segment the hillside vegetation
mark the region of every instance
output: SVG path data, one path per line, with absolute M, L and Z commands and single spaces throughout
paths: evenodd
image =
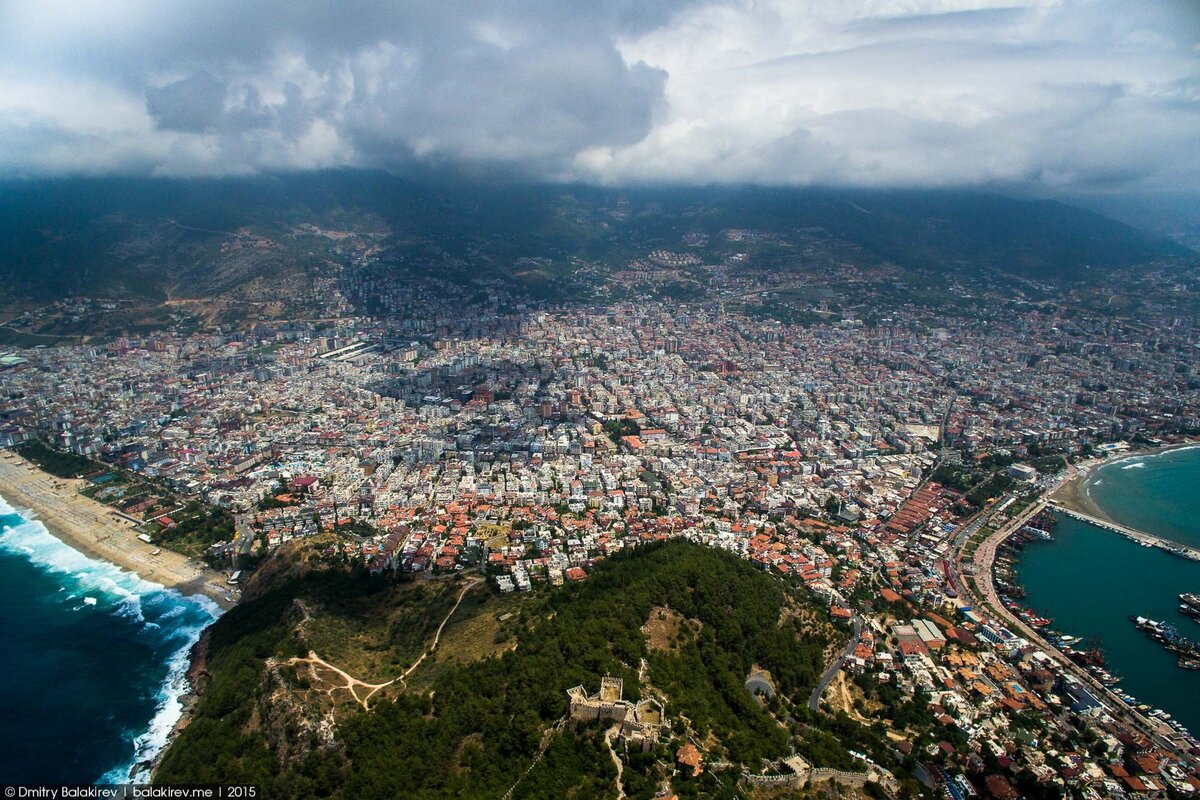
M 0 182 L 0 276 L 9 299 L 59 299 L 72 296 L 113 297 L 147 302 L 214 297 L 266 304 L 301 299 L 311 292 L 313 276 L 330 274 L 330 264 L 350 265 L 368 253 L 385 268 L 465 282 L 497 280 L 534 295 L 571 295 L 574 271 L 581 260 L 616 270 L 653 248 L 676 248 L 687 234 L 712 238 L 695 252 L 714 263 L 734 251 L 719 233 L 732 227 L 773 232 L 774 250 L 759 255 L 763 263 L 786 271 L 804 263 L 797 254 L 815 239 L 848 245 L 863 263 L 885 260 L 904 268 L 953 271 L 967 277 L 985 267 L 1047 280 L 1097 277 L 1096 272 L 1196 253 L 1100 215 L 1056 202 L 1020 200 L 972 192 L 836 190 L 737 187 L 612 189 L 582 186 L 424 186 L 380 172 L 337 170 L 310 174 L 186 180 L 106 178 Z M 62 335 L 81 333 L 66 324 L 40 333 Z M 334 239 L 314 233 L 318 228 L 337 232 Z M 301 303 L 285 311 L 300 314 Z
M 514 797 L 616 797 L 616 768 L 601 724 L 556 727 L 567 711 L 567 690 L 580 684 L 593 693 L 605 675 L 623 678 L 627 701 L 652 696 L 664 704 L 668 727 L 650 752 L 624 751 L 623 789 L 630 797 L 651 797 L 666 779 L 681 796 L 731 796 L 743 768 L 756 773 L 764 760 L 804 751 L 812 760 L 848 758 L 837 738 L 804 725 L 804 704 L 831 651 L 845 639 L 806 590 L 770 576 L 729 554 L 683 542 L 673 542 L 619 554 L 597 565 L 588 581 L 523 596 L 501 596 L 461 580 L 404 582 L 333 568 L 291 580 L 228 612 L 213 628 L 206 667 L 210 676 L 192 720 L 165 754 L 154 779 L 160 783 L 255 783 L 270 797 L 421 798 L 500 797 L 515 784 Z M 416 656 L 414 642 L 431 636 L 452 594 L 469 597 L 446 628 L 444 645 L 406 679 L 383 685 L 387 670 Z M 313 652 L 362 679 L 372 699 L 329 704 L 329 697 L 348 699 L 351 693 L 314 685 L 314 672 L 299 668 Z M 727 762 L 723 771 L 706 770 L 698 779 L 674 774 L 674 751 L 687 740 L 700 744 L 707 762 Z M 744 685 L 752 671 L 770 675 L 778 694 L 763 704 Z M 319 652 L 314 641 L 329 649 L 335 631 L 345 632 L 335 652 Z M 355 656 L 355 647 L 373 650 L 371 658 Z M 540 748 L 545 756 L 529 770 Z

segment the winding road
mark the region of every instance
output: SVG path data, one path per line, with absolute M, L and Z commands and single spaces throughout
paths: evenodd
M 856 614 L 852 617 L 853 633 L 850 641 L 826 669 L 817 685 L 812 692 L 808 701 L 808 708 L 814 712 L 818 711 L 821 697 L 840 670 L 845 658 L 853 652 L 859 641 L 861 634 L 862 623 L 860 617 Z

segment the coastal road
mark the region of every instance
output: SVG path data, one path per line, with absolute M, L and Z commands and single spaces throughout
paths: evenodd
M 1032 643 L 1059 663 L 1064 670 L 1082 682 L 1101 701 L 1112 716 L 1125 722 L 1149 737 L 1156 745 L 1174 753 L 1182 759 L 1187 757 L 1183 751 L 1164 736 L 1152 722 L 1127 705 L 1109 689 L 1046 640 L 1034 629 L 1015 616 L 1001 602 L 993 580 L 993 568 L 998 547 L 1010 536 L 1020 529 L 1031 517 L 1048 505 L 1049 491 L 1006 525 L 989 536 L 975 552 L 974 563 L 976 570 L 975 577 L 978 593 L 973 592 L 965 582 L 963 587 L 969 594 L 973 594 L 981 611 L 985 608 L 1009 628 Z M 960 552 L 956 557 L 956 563 L 961 556 Z
M 821 697 L 829 685 L 841 669 L 844 659 L 853 652 L 859 641 L 861 635 L 862 621 L 856 613 L 852 618 L 853 634 L 849 643 L 838 655 L 827 668 L 811 694 L 808 703 L 809 709 L 814 712 L 818 711 Z

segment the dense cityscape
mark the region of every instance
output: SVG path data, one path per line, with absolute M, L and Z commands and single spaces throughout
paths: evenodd
M 1108 692 L 1115 680 L 1100 665 L 1062 656 L 1071 638 L 1009 624 L 1014 615 L 1037 626 L 1037 618 L 1009 601 L 989 606 L 969 558 L 991 533 L 1025 536 L 1046 491 L 1107 452 L 1174 442 L 1200 429 L 1194 321 L 1166 314 L 1134 323 L 1051 304 L 1010 304 L 990 314 L 940 315 L 915 307 L 878 310 L 869 325 L 849 312 L 806 326 L 726 311 L 722 301 L 669 305 L 653 302 L 463 314 L 429 297 L 425 313 L 262 324 L 223 333 L 162 333 L 101 343 L 15 351 L 5 359 L 4 443 L 38 459 L 86 458 L 87 495 L 116 509 L 148 542 L 195 556 L 227 576 L 224 600 L 237 600 L 236 576 L 291 541 L 339 531 L 325 551 L 379 574 L 482 573 L 501 594 L 584 580 L 608 554 L 676 537 L 731 552 L 770 573 L 803 584 L 853 637 L 822 682 L 837 678 L 842 711 L 861 721 L 880 683 L 920 700 L 924 719 L 887 727 L 898 760 L 909 759 L 924 783 L 952 796 L 1017 797 L 1015 786 L 1051 786 L 1079 797 L 1120 797 L 1200 789 L 1196 738 L 1159 717 L 1129 716 L 1136 699 Z M 214 507 L 227 521 L 200 528 L 188 521 Z
M 1194 0 L 754 0 L 541 2 L 77 0 L 0 3 L 0 790 L 7 797 L 283 800 L 1200 800 L 1200 59 L 1200 5 Z

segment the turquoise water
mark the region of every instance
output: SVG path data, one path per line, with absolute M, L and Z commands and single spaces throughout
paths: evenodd
M 1133 543 L 1118 534 L 1061 516 L 1052 543 L 1028 543 L 1016 569 L 1027 596 L 1022 603 L 1055 619 L 1055 629 L 1081 637 L 1101 634 L 1110 670 L 1124 678 L 1119 688 L 1154 706 L 1162 708 L 1200 735 L 1200 672 L 1178 669 L 1177 658 L 1137 631 L 1127 617 L 1136 614 L 1171 623 L 1189 638 L 1200 641 L 1200 624 L 1177 612 L 1179 592 L 1200 592 L 1200 563 Z M 1200 546 L 1200 448 L 1115 462 L 1102 468 L 1088 482 L 1089 495 L 1107 513 L 1123 524 L 1183 542 Z
M 1154 455 L 1124 458 L 1104 466 L 1092 474 L 1084 485 L 1088 495 L 1114 520 L 1129 527 L 1158 535 L 1188 545 L 1200 547 L 1200 446 L 1173 450 Z
M 189 650 L 204 628 L 215 619 L 220 610 L 207 598 L 186 598 L 105 562 L 89 559 L 54 537 L 41 522 L 25 518 L 0 499 L 0 662 L 0 783 L 60 783 L 124 782 L 145 774 L 138 766 L 159 753 L 180 714 Z

